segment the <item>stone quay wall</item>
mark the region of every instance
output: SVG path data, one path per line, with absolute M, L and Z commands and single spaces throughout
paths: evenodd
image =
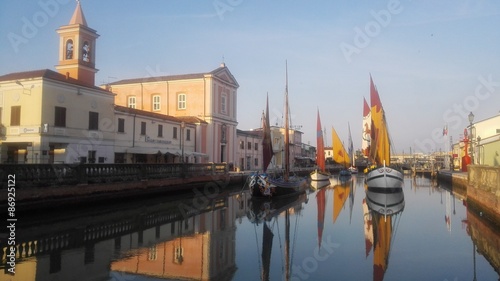
M 483 165 L 468 165 L 468 175 L 467 198 L 468 204 L 484 213 L 487 217 L 493 220 L 496 224 L 500 224 L 500 167 L 487 166 Z

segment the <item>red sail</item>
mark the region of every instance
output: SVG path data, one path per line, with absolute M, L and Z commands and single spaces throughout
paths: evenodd
M 266 105 L 266 109 L 265 116 L 263 116 L 263 144 L 262 142 L 263 148 L 263 171 L 265 172 L 267 169 L 269 164 L 270 164 L 273 154 L 273 153 L 270 128 L 269 115 L 268 97 L 267 96 Z
M 318 108 L 317 117 L 317 157 L 316 159 L 319 170 L 324 172 L 325 170 L 325 160 L 324 145 L 323 134 L 320 117 L 319 113 L 319 109 Z

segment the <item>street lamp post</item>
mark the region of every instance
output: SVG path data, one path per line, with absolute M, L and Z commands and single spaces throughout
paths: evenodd
M 471 164 L 474 165 L 474 150 L 473 143 L 474 141 L 472 125 L 473 126 L 474 115 L 471 111 L 468 116 L 468 119 L 470 123 L 470 138 L 471 160 Z

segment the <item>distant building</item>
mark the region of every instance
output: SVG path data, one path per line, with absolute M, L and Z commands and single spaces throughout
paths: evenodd
M 460 136 L 458 142 L 453 144 L 453 155 L 454 165 L 457 170 L 460 167 L 462 158 L 466 153 L 473 158 L 473 164 L 496 166 L 500 166 L 500 114 L 475 122 L 473 122 L 472 131 L 470 125 L 464 129 L 464 134 Z M 467 152 L 464 151 L 465 147 L 464 136 L 469 139 Z
M 196 151 L 198 148 L 195 140 L 205 138 L 201 135 L 205 130 L 202 129 L 207 123 L 196 118 L 178 118 L 161 114 L 120 106 L 115 106 L 115 117 L 116 131 L 114 148 L 115 154 L 115 163 L 203 163 L 207 155 Z
M 238 145 L 236 154 L 238 159 L 235 163 L 235 168 L 242 171 L 245 170 L 262 170 L 263 161 L 262 144 L 263 138 L 261 129 L 257 129 L 255 130 L 244 131 L 242 130 L 237 130 L 237 141 Z

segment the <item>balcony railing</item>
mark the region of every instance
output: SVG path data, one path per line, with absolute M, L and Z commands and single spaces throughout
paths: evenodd
M 105 183 L 138 181 L 152 179 L 184 178 L 191 177 L 224 174 L 228 172 L 227 163 L 192 164 L 187 163 L 183 164 L 0 164 L 0 175 L 3 180 L 0 183 L 0 188 L 7 188 L 8 183 L 7 179 L 9 175 L 15 175 L 15 184 L 16 188 L 29 187 L 40 187 L 66 185 Z

